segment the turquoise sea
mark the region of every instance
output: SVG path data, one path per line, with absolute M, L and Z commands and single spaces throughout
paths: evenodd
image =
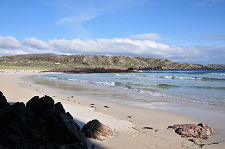
M 96 88 L 104 90 L 112 90 L 114 93 L 118 91 L 118 92 L 126 94 L 132 94 L 137 97 L 140 96 L 146 97 L 140 102 L 148 102 L 148 96 L 149 97 L 154 97 L 149 99 L 156 99 L 164 101 L 173 102 L 187 102 L 218 106 L 225 108 L 225 70 L 188 70 L 186 71 L 140 71 L 137 73 L 104 73 L 82 74 L 49 74 L 38 76 L 41 79 L 58 81 L 68 83 L 71 85 L 79 85 L 80 87 L 91 88 Z M 138 102 L 138 99 L 135 101 Z

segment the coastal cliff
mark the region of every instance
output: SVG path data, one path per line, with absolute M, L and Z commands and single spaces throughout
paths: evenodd
M 116 56 L 112 56 L 90 55 L 67 55 L 45 54 L 29 54 L 25 55 L 8 56 L 0 57 L 0 67 L 5 68 L 16 67 L 35 68 L 39 69 L 59 71 L 72 72 L 121 72 L 137 70 L 186 70 L 207 69 L 224 69 L 225 65 L 209 65 L 193 64 L 173 62 L 173 61 L 166 59 L 160 59 L 140 57 Z

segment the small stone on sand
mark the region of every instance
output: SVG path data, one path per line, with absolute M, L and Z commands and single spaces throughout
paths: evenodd
M 199 145 L 200 143 L 201 142 L 197 139 L 190 139 L 188 140 L 194 143 L 194 144 Z
M 145 126 L 147 127 L 143 127 L 142 129 L 154 129 L 151 127 Z

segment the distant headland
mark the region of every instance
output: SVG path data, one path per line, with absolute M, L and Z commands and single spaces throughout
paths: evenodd
M 39 69 L 49 71 L 63 72 L 72 73 L 117 73 L 130 72 L 134 72 L 138 70 L 191 70 L 214 69 L 225 69 L 225 65 L 221 64 L 210 64 L 206 65 L 182 63 L 174 62 L 170 60 L 166 59 L 161 59 L 140 57 L 118 56 L 113 56 L 91 55 L 67 55 L 45 54 L 25 54 L 27 55 L 4 56 L 0 58 L 0 69 Z

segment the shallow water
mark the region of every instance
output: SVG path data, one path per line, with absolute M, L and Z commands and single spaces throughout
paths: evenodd
M 151 96 L 157 98 L 167 97 L 163 99 L 165 100 L 170 99 L 193 102 L 225 107 L 225 70 L 196 70 L 192 71 L 142 71 L 139 73 L 113 73 L 79 74 L 50 74 L 39 76 L 40 78 L 48 80 L 53 80 L 66 82 L 83 85 L 88 85 L 94 87 L 101 87 L 105 88 L 123 90 L 145 95 L 146 96 Z

